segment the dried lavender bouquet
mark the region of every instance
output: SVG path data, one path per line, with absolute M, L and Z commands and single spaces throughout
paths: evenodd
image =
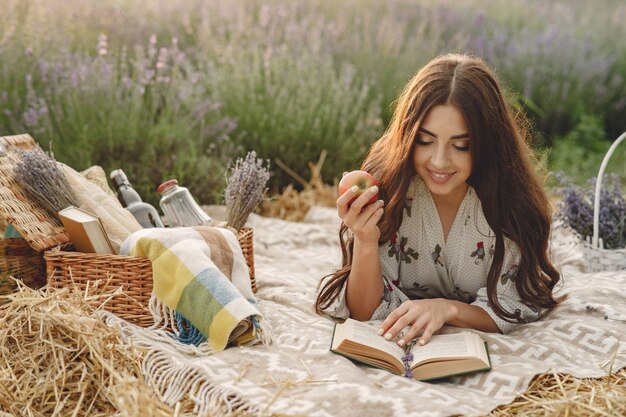
M 234 166 L 229 167 L 230 175 L 227 179 L 227 186 L 225 192 L 225 201 L 227 212 L 227 225 L 239 231 L 246 222 L 249 216 L 261 202 L 264 194 L 267 190 L 266 185 L 270 175 L 269 169 L 263 165 L 263 160 L 256 157 L 256 152 L 251 150 L 244 159 L 238 158 Z
M 65 176 L 58 166 L 56 161 L 50 157 L 39 147 L 28 150 L 17 150 L 16 153 L 19 158 L 19 162 L 14 167 L 15 180 L 20 184 L 29 199 L 58 219 L 58 211 L 59 211 L 71 205 L 76 206 L 80 205 Z

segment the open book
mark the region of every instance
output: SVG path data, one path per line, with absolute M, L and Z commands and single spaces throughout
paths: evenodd
M 64 228 L 68 234 L 77 251 L 86 253 L 109 254 L 114 254 L 115 252 L 105 230 L 100 218 L 86 211 L 76 207 L 71 206 L 59 211 L 58 215 L 63 224 Z
M 377 329 L 368 324 L 351 319 L 347 319 L 344 323 L 335 324 L 332 340 L 331 351 L 357 361 L 376 367 L 388 370 L 399 375 L 411 376 L 418 380 L 429 380 L 469 373 L 490 370 L 491 366 L 487 345 L 476 333 L 464 332 L 454 334 L 434 335 L 426 345 L 410 344 L 406 350 L 398 346 L 395 341 L 388 341 L 377 334 Z

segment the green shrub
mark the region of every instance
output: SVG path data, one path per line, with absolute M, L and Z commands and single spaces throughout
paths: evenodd
M 562 171 L 576 184 L 583 186 L 589 178 L 597 177 L 601 163 L 611 144 L 604 130 L 604 125 L 602 117 L 590 115 L 583 115 L 580 121 L 571 132 L 564 136 L 556 139 L 549 155 L 549 166 L 552 171 Z M 622 183 L 626 183 L 626 153 L 624 149 L 617 148 L 607 166 L 606 173 L 613 172 L 621 178 Z

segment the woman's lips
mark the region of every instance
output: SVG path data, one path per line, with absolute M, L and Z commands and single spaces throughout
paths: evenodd
M 443 184 L 450 180 L 450 179 L 455 173 L 456 172 L 448 173 L 444 173 L 427 170 L 428 174 L 432 181 L 438 184 Z

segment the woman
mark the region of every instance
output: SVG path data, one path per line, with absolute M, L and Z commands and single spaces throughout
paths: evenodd
M 386 133 L 371 148 L 362 169 L 371 173 L 380 183 L 380 190 L 374 187 L 356 198 L 358 190 L 350 190 L 337 199 L 338 214 L 343 221 L 340 231 L 344 267 L 324 278 L 316 303 L 316 311 L 344 319 L 370 320 L 384 319 L 378 332 L 388 340 L 395 339 L 401 347 L 417 337 L 422 345 L 445 324 L 491 332 L 508 332 L 518 324 L 538 319 L 542 311 L 558 304 L 551 292 L 561 277 L 547 256 L 551 220 L 549 203 L 530 161 L 526 130 L 515 119 L 496 78 L 482 60 L 464 55 L 446 55 L 434 59 L 415 75 L 399 97 L 392 121 Z M 381 200 L 366 204 L 379 190 Z M 408 331 L 397 337 L 409 325 Z

